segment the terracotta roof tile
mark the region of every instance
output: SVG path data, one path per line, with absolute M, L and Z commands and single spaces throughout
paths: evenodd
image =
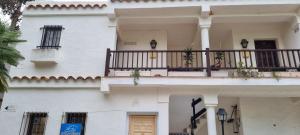
M 102 8 L 107 7 L 107 4 L 102 2 L 103 3 L 99 2 L 29 2 L 27 6 L 27 9 L 31 9 L 44 8 L 56 8 L 60 9 L 65 8 Z
M 98 80 L 102 78 L 99 76 L 89 76 L 85 77 L 81 76 L 76 77 L 72 76 L 15 76 L 10 79 L 15 80 Z

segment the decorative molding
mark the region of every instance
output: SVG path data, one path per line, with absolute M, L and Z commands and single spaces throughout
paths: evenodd
M 211 9 L 209 5 L 203 5 L 201 8 L 201 17 L 204 18 L 208 18 L 209 17 L 211 13 Z
M 11 77 L 12 82 L 13 81 L 16 80 L 41 80 L 45 81 L 50 80 L 99 80 L 102 78 L 99 76 L 85 76 L 87 77 L 79 76 L 76 77 L 72 76 L 15 76 Z
M 78 80 L 71 79 L 67 80 L 63 79 L 54 79 L 44 80 L 46 79 L 38 80 L 34 79 L 30 80 L 29 79 L 17 80 L 10 80 L 9 83 L 9 89 L 37 89 L 41 88 L 46 89 L 80 89 L 84 88 L 89 89 L 100 89 L 100 84 L 101 80 L 100 79 L 96 79 L 86 78 L 85 80 L 83 79 L 76 79 Z
M 56 8 L 60 9 L 65 8 L 102 8 L 107 7 L 107 5 L 106 3 L 96 2 L 29 2 L 27 6 L 27 9 L 37 9 L 39 8 L 44 9 L 48 8 L 52 9 Z
M 198 24 L 200 27 L 201 28 L 210 28 L 212 23 L 212 17 L 204 17 L 206 18 L 202 17 L 199 17 L 199 21 Z

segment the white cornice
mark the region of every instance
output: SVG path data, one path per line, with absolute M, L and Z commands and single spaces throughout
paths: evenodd
M 10 89 L 18 89 L 37 88 L 50 88 L 54 89 L 69 88 L 93 88 L 100 89 L 100 80 L 47 80 L 49 81 L 43 80 L 12 80 L 14 81 L 10 81 L 9 84 Z

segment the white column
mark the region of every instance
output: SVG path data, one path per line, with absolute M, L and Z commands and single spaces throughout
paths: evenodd
M 217 135 L 216 122 L 216 114 L 215 110 L 218 104 L 218 96 L 216 95 L 205 95 L 203 96 L 204 98 L 204 103 L 207 110 L 207 121 L 208 135 Z
M 157 127 L 158 131 L 158 135 L 168 135 L 169 133 L 169 96 L 170 98 L 169 90 L 163 89 L 158 88 L 158 106 L 159 110 L 158 119 L 158 123 Z
M 215 111 L 216 105 L 206 105 L 207 113 L 207 121 L 208 135 L 217 135 L 216 124 L 216 113 Z
M 201 41 L 202 45 L 201 43 L 202 47 L 202 50 L 205 50 L 206 48 L 210 48 L 209 39 L 209 32 L 210 24 L 209 26 L 205 25 L 201 25 L 203 26 L 200 25 L 201 30 Z
M 209 29 L 211 25 L 211 17 L 200 17 L 199 20 L 199 27 L 201 31 L 201 49 L 204 50 L 207 48 L 210 48 L 209 37 Z M 206 67 L 210 65 L 207 65 L 206 58 L 206 54 L 204 53 L 202 54 L 203 62 L 203 67 Z

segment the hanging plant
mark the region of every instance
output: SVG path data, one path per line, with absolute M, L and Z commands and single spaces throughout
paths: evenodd
M 140 79 L 140 74 L 139 69 L 134 69 L 131 74 L 130 76 L 133 77 L 133 82 L 135 86 L 138 85 L 139 77 Z

